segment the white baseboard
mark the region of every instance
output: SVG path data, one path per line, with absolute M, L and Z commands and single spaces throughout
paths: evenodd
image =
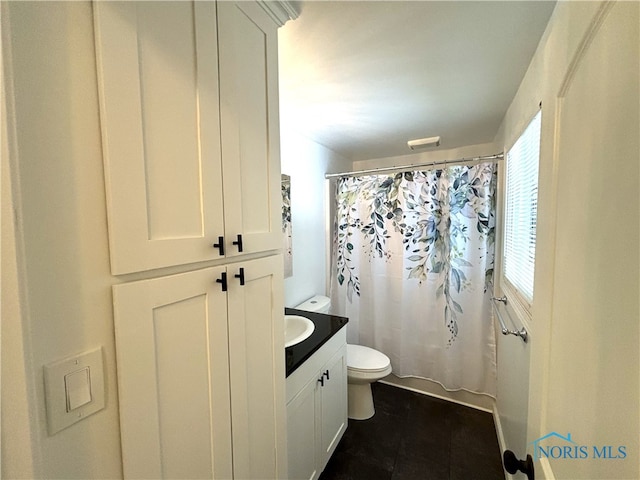
M 501 454 L 502 459 L 502 454 L 507 448 L 505 442 L 504 435 L 501 424 L 500 417 L 498 412 L 496 403 L 494 402 L 492 411 L 494 422 L 495 427 L 497 435 L 499 447 Z M 507 472 L 503 469 L 504 470 L 505 480 L 516 480 L 515 477 Z
M 407 377 L 401 378 L 392 373 L 379 382 L 437 398 L 438 398 L 483 411 L 491 413 L 495 400 L 494 398 L 484 394 L 480 394 L 464 390 L 452 391 L 445 390 L 440 383 L 427 379 L 415 377 Z

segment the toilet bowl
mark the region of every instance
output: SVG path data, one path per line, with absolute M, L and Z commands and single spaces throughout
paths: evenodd
M 348 418 L 356 420 L 365 420 L 371 418 L 375 413 L 371 384 L 389 375 L 392 371 L 390 360 L 385 354 L 366 346 L 347 344 L 347 372 L 348 394 Z
M 385 354 L 369 347 L 351 344 L 347 344 L 347 372 L 348 394 L 348 418 L 356 420 L 365 420 L 371 418 L 375 413 L 371 388 L 372 383 L 381 379 L 390 374 L 392 370 L 390 359 Z M 317 295 L 294 307 L 297 309 L 328 314 L 331 305 L 329 297 Z

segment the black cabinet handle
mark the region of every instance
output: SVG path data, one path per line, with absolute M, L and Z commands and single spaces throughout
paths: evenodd
M 323 374 L 324 377 L 325 375 L 327 380 L 329 380 L 330 379 L 329 374 L 329 370 L 326 370 Z
M 221 256 L 225 254 L 224 249 L 224 237 L 220 236 L 218 238 L 218 243 L 214 243 L 213 246 L 214 248 L 218 248 L 219 249 L 219 253 Z
M 237 240 L 232 242 L 232 244 L 237 246 L 239 252 L 243 252 L 243 244 L 242 235 L 240 234 L 237 235 Z
M 322 376 L 318 379 L 318 382 L 320 382 L 321 386 L 324 387 L 324 375 Z
M 217 279 L 216 278 L 216 282 L 221 284 L 222 288 L 222 291 L 225 292 L 227 291 L 227 274 L 226 272 L 222 272 L 221 274 L 221 278 Z
M 239 269 L 239 273 L 234 275 L 234 277 L 239 279 L 240 281 L 240 285 L 244 287 L 245 283 L 244 268 L 242 267 L 240 268 Z

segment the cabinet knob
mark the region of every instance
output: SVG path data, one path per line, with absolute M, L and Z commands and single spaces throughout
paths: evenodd
M 321 376 L 317 381 L 322 385 L 320 386 L 324 387 L 324 373 L 323 376 Z
M 213 244 L 212 246 L 219 249 L 219 253 L 222 257 L 225 253 L 224 252 L 224 237 L 220 236 L 218 238 L 218 242 Z
M 228 291 L 227 290 L 227 274 L 226 272 L 222 272 L 221 274 L 221 278 L 217 279 L 216 278 L 216 282 L 221 284 L 222 290 L 224 292 Z
M 240 234 L 237 235 L 237 240 L 232 242 L 232 244 L 237 246 L 239 252 L 243 252 L 243 244 L 242 235 Z
M 239 273 L 234 275 L 234 277 L 239 279 L 241 287 L 245 285 L 245 283 L 244 268 L 242 267 L 239 268 Z
M 325 375 L 327 380 L 329 380 L 330 379 L 329 374 L 329 370 L 326 370 L 323 374 L 324 377 Z

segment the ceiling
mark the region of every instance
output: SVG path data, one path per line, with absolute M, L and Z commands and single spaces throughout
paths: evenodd
M 508 107 L 516 92 L 552 12 L 556 2 L 537 1 L 304 1 L 294 3 L 300 13 L 299 17 L 282 27 L 279 34 L 280 94 L 282 129 L 293 128 L 352 161 L 410 154 L 407 140 L 440 135 L 441 139 L 439 150 L 492 142 Z

